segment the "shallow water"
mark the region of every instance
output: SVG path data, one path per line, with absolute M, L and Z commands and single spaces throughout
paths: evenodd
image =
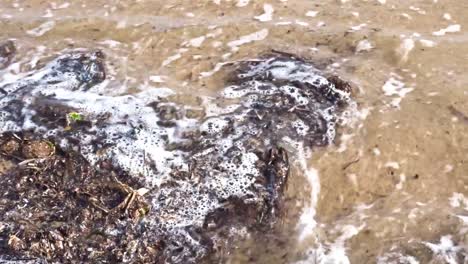
M 376 1 L 291 1 L 144 1 L 15 1 L 3 0 L 0 4 L 1 27 L 0 40 L 13 39 L 18 50 L 12 66 L 0 76 L 2 82 L 14 80 L 19 74 L 39 67 L 52 58 L 76 48 L 99 49 L 106 53 L 108 78 L 101 91 L 104 95 L 114 96 L 145 91 L 155 88 L 169 88 L 177 94 L 171 100 L 193 107 L 204 107 L 200 99 L 216 95 L 224 85 L 225 67 L 229 62 L 254 58 L 271 49 L 294 53 L 316 61 L 316 66 L 352 82 L 358 109 L 340 128 L 334 145 L 314 150 L 308 160 L 301 160 L 298 152 L 287 188 L 286 209 L 279 232 L 269 235 L 253 234 L 228 255 L 230 263 L 431 263 L 463 263 L 467 261 L 468 203 L 466 181 L 468 141 L 468 77 L 464 74 L 468 69 L 467 1 Z

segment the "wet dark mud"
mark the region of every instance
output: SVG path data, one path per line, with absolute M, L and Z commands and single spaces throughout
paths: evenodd
M 87 262 L 123 262 L 146 263 L 150 262 L 191 263 L 198 262 L 225 250 L 250 230 L 274 231 L 276 222 L 281 217 L 283 192 L 287 186 L 291 159 L 295 159 L 294 150 L 302 146 L 311 147 L 324 146 L 333 142 L 341 113 L 350 101 L 350 85 L 336 76 L 325 76 L 309 62 L 289 54 L 275 52 L 236 64 L 218 97 L 208 100 L 204 115 L 196 118 L 188 115 L 189 109 L 173 102 L 165 95 L 150 92 L 112 97 L 100 94 L 98 86 L 106 80 L 104 55 L 100 52 L 75 51 L 61 56 L 19 80 L 1 87 L 0 111 L 1 153 L 16 164 L 14 168 L 1 174 L 0 181 L 5 191 L 0 197 L 0 247 L 4 259 L 29 257 L 64 263 Z

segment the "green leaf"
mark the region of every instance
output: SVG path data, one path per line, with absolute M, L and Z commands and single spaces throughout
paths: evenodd
M 83 119 L 82 115 L 80 113 L 74 112 L 70 112 L 72 113 L 68 113 L 68 118 L 72 121 L 82 121 Z

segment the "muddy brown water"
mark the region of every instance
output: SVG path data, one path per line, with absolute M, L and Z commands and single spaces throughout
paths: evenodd
M 452 0 L 308 1 L 304 0 L 262 1 L 183 1 L 131 0 L 24 1 L 2 0 L 0 4 L 0 40 L 13 39 L 18 49 L 13 62 L 19 62 L 16 72 L 24 72 L 37 67 L 67 49 L 80 48 L 103 50 L 109 62 L 110 81 L 106 89 L 108 94 L 125 94 L 155 87 L 169 87 L 178 93 L 174 100 L 197 107 L 200 103 L 196 97 L 215 95 L 223 86 L 223 68 L 221 63 L 251 58 L 271 49 L 295 53 L 315 61 L 317 66 L 337 74 L 353 83 L 360 113 L 360 120 L 340 128 L 335 145 L 315 150 L 305 167 L 315 181 L 309 181 L 304 169 L 298 163 L 289 180 L 286 200 L 288 207 L 283 218 L 280 234 L 254 234 L 227 255 L 230 263 L 467 263 L 468 237 L 468 174 L 468 33 L 468 2 Z M 304 222 L 311 229 L 306 233 Z M 309 209 L 311 214 L 303 215 Z

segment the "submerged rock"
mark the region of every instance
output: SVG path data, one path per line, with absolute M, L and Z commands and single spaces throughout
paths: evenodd
M 336 77 L 327 78 L 308 62 L 288 54 L 273 53 L 257 60 L 238 64 L 226 86 L 217 98 L 206 98 L 205 115 L 202 119 L 188 118 L 186 107 L 170 102 L 163 91 L 156 89 L 130 95 L 110 97 L 99 94 L 97 87 L 105 79 L 104 58 L 100 52 L 76 52 L 59 57 L 41 69 L 16 82 L 0 86 L 4 94 L 0 96 L 0 132 L 7 150 L 16 147 L 21 159 L 29 158 L 18 150 L 27 148 L 31 139 L 54 142 L 60 150 L 49 155 L 35 155 L 33 163 L 22 164 L 20 169 L 0 177 L 0 183 L 9 190 L 0 196 L 0 247 L 7 248 L 11 254 L 34 256 L 54 261 L 162 261 L 172 263 L 189 263 L 199 261 L 223 245 L 223 241 L 233 241 L 243 228 L 271 227 L 280 215 L 282 194 L 287 182 L 290 167 L 287 151 L 291 144 L 302 143 L 310 147 L 327 145 L 335 139 L 335 127 L 341 112 L 349 101 L 349 85 Z M 14 249 L 5 242 L 13 233 L 25 245 Z M 33 215 L 34 223 L 19 220 Z M 23 136 L 11 137 L 14 132 Z M 84 241 L 78 237 L 92 238 Z

